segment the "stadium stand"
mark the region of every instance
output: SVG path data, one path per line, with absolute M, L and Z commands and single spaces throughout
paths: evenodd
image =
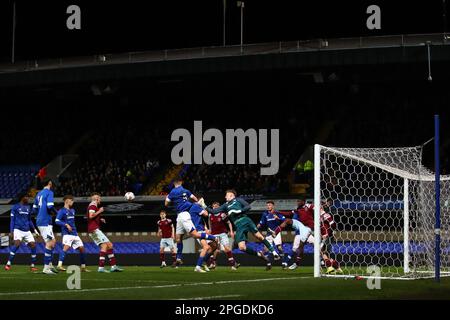
M 30 166 L 0 166 L 0 198 L 14 198 L 18 194 L 27 190 L 37 173 L 38 173 L 39 167 L 38 165 Z

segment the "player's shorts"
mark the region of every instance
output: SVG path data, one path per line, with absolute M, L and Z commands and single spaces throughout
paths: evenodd
M 14 241 L 19 241 L 23 242 L 27 244 L 31 242 L 35 242 L 35 240 L 31 232 L 32 231 L 27 231 L 27 232 L 19 230 L 20 229 L 14 229 L 13 235 Z
M 176 234 L 180 234 L 181 235 L 186 233 L 188 234 L 195 230 L 197 230 L 196 229 L 192 221 L 190 213 L 186 211 L 182 212 L 180 212 L 177 217 L 176 232 Z
M 282 245 L 282 241 L 281 232 L 280 234 L 279 232 L 275 238 L 271 235 L 270 234 L 266 236 L 266 240 L 270 243 L 272 243 L 276 246 Z
M 224 247 L 230 247 L 230 243 L 228 235 L 226 233 L 223 233 L 219 234 L 213 235 L 218 238 L 219 238 L 219 240 L 220 250 L 224 250 Z
M 110 241 L 106 236 L 100 229 L 97 229 L 90 233 L 89 234 L 90 238 L 94 241 L 94 243 L 98 246 L 104 243 L 110 242 Z
M 161 249 L 165 249 L 167 248 L 171 249 L 171 250 L 175 248 L 174 242 L 173 238 L 162 238 L 160 241 L 160 247 Z
M 63 245 L 66 246 L 72 247 L 75 250 L 81 247 L 83 247 L 83 243 L 80 237 L 79 236 L 71 235 L 64 235 L 62 241 Z
M 299 221 L 295 219 L 293 219 L 292 222 L 292 227 L 296 232 L 296 237 L 294 238 L 298 238 L 300 242 L 306 242 L 311 234 L 312 234 L 312 230 Z
M 51 225 L 47 225 L 49 226 L 38 226 L 39 232 L 41 236 L 44 240 L 46 242 L 48 242 L 55 239 L 53 232 L 53 226 Z
M 235 235 L 235 242 L 237 243 L 248 240 L 248 232 L 255 234 L 259 231 L 256 226 L 254 222 L 249 218 L 245 216 L 240 218 L 234 222 L 236 228 Z

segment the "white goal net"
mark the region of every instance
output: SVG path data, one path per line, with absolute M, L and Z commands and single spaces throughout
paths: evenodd
M 329 209 L 337 225 L 327 246 L 328 255 L 340 264 L 340 273 L 332 272 L 320 265 L 324 253 L 321 237 L 315 237 L 315 276 L 373 276 L 374 267 L 381 272 L 374 275 L 384 278 L 410 279 L 432 277 L 435 271 L 435 174 L 422 165 L 422 147 L 400 148 L 333 148 L 316 145 L 315 150 L 315 234 L 319 234 L 320 208 L 317 204 L 327 200 L 330 205 Z M 441 176 L 440 182 L 441 190 L 441 216 L 440 271 L 443 276 L 450 274 L 450 176 Z

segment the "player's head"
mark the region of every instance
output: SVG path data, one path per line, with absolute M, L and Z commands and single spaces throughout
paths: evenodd
M 174 185 L 174 187 L 178 187 L 182 185 L 183 184 L 183 180 L 180 178 L 176 178 L 178 179 L 175 179 L 173 183 Z
M 333 200 L 331 198 L 327 198 L 329 199 L 326 199 L 325 206 L 327 207 L 331 207 L 333 204 Z
M 161 210 L 160 213 L 160 217 L 162 220 L 166 219 L 166 215 L 167 215 L 165 210 Z
M 272 211 L 273 210 L 275 205 L 274 201 L 270 200 L 266 202 L 266 207 L 268 211 Z
M 95 201 L 98 204 L 102 203 L 101 202 L 101 197 L 100 193 L 95 192 L 91 194 L 91 201 Z
M 299 198 L 297 202 L 298 206 L 301 207 L 299 206 L 304 206 L 306 203 L 306 198 L 302 196 L 302 197 Z
M 212 204 L 212 208 L 215 209 L 219 207 L 220 205 L 220 203 L 216 201 L 217 202 L 213 202 Z
M 63 197 L 64 206 L 70 208 L 73 206 L 74 201 L 74 197 L 71 195 L 67 195 Z
M 227 202 L 232 200 L 236 198 L 237 194 L 236 190 L 232 189 L 228 189 L 227 191 L 226 189 L 226 193 L 225 198 Z
M 18 198 L 17 198 L 21 204 L 27 204 L 29 201 L 28 193 L 26 192 L 22 192 L 24 193 L 19 194 Z
M 43 184 L 44 188 L 51 189 L 53 186 L 53 181 L 51 179 L 47 179 L 43 181 Z

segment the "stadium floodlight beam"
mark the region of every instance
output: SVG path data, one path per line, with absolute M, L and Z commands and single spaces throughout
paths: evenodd
M 237 1 L 237 6 L 240 7 L 241 15 L 240 19 L 241 21 L 240 26 L 240 42 L 241 54 L 243 51 L 243 32 L 244 14 L 244 9 L 245 5 L 244 1 Z

